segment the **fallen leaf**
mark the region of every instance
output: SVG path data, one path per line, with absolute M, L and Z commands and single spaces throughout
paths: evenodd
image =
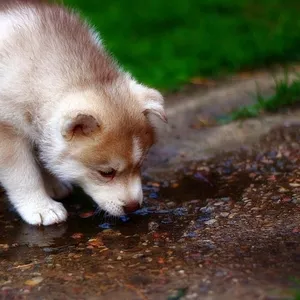
M 282 187 L 280 187 L 278 191 L 281 193 L 289 192 L 288 191 L 286 188 Z
M 160 183 L 156 182 L 150 182 L 146 185 L 149 185 L 153 187 L 160 187 Z
M 74 239 L 81 239 L 84 235 L 81 233 L 74 233 L 71 237 Z
M 202 113 L 200 114 L 198 114 L 196 118 L 198 119 L 190 126 L 190 127 L 194 129 L 199 129 L 205 127 L 215 126 L 217 123 L 216 119 L 212 116 L 208 114 Z
M 164 264 L 165 263 L 164 258 L 160 257 L 158 259 L 158 263 L 160 264 Z
M 31 286 L 35 286 L 42 282 L 44 279 L 43 277 L 35 277 L 31 279 L 30 279 L 26 281 L 25 280 L 25 285 Z
M 89 240 L 88 241 L 88 246 L 97 247 L 95 248 L 103 247 L 104 245 L 104 244 L 101 238 L 94 238 Z
M 216 85 L 216 81 L 210 79 L 199 77 L 195 77 L 190 80 L 191 83 L 197 85 L 214 86 Z
M 29 264 L 18 265 L 11 268 L 14 269 L 21 269 L 25 270 L 30 268 L 35 265 L 33 263 L 29 263 Z
M 8 250 L 7 249 L 9 248 L 9 245 L 7 244 L 0 244 L 0 249 Z
M 268 181 L 276 181 L 276 176 L 274 175 L 272 175 L 268 177 Z
M 289 202 L 293 199 L 290 197 L 284 197 L 282 200 L 282 202 Z
M 85 212 L 80 214 L 79 216 L 82 218 L 88 218 L 94 215 L 94 212 L 92 211 L 88 211 L 90 212 Z
M 247 79 L 253 76 L 253 72 L 241 72 L 233 76 L 233 78 L 243 79 Z

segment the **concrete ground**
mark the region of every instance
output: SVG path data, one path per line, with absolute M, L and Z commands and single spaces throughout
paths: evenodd
M 215 125 L 215 118 L 242 104 L 250 103 L 254 98 L 248 95 L 256 91 L 255 81 L 259 82 L 263 93 L 271 94 L 272 78 L 263 72 L 250 77 L 229 80 L 224 84 L 180 93 L 167 97 L 168 128 L 161 128 L 161 140 L 151 152 L 144 169 L 145 206 L 135 214 L 117 220 L 94 214 L 95 208 L 92 202 L 80 192 L 64 202 L 70 213 L 70 219 L 64 224 L 43 228 L 37 228 L 24 224 L 10 208 L 3 194 L 0 215 L 1 228 L 0 241 L 0 299 L 170 299 L 297 299 L 295 295 L 300 286 L 300 215 L 300 110 L 285 111 L 275 115 L 265 115 L 257 119 L 220 126 Z

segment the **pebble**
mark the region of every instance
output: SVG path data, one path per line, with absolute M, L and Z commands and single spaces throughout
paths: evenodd
M 140 253 L 136 254 L 132 256 L 134 259 L 140 258 L 144 256 L 144 254 Z
M 253 207 L 249 210 L 253 211 L 257 211 L 262 209 L 258 207 L 257 207 Z
M 232 199 L 229 197 L 223 197 L 219 199 L 224 202 L 228 202 Z
M 224 217 L 228 217 L 229 215 L 229 213 L 227 212 L 222 212 L 221 211 L 220 216 Z
M 176 216 L 183 216 L 187 214 L 188 213 L 187 209 L 182 207 L 179 207 L 173 210 L 173 214 Z
M 30 293 L 30 289 L 26 288 L 25 287 L 22 291 L 22 294 L 29 294 Z
M 295 196 L 297 197 L 293 197 L 292 202 L 295 204 L 300 204 L 300 196 Z
M 169 217 L 162 219 L 161 222 L 163 224 L 169 224 L 173 222 L 171 218 Z
M 188 299 L 199 299 L 199 295 L 196 293 L 191 293 L 193 294 L 186 295 L 185 298 Z
M 166 203 L 166 205 L 168 208 L 172 208 L 176 206 L 176 203 L 174 201 L 170 201 Z
M 232 213 L 227 217 L 230 219 L 234 218 L 237 214 L 238 213 Z
M 215 274 L 216 277 L 223 277 L 227 275 L 227 272 L 223 271 L 217 271 Z
M 214 208 L 209 206 L 207 207 L 208 206 L 200 208 L 200 211 L 204 213 L 210 213 L 214 211 Z
M 159 224 L 156 222 L 152 221 L 148 223 L 148 230 L 150 231 L 154 231 L 158 229 L 159 228 Z
M 103 229 L 110 229 L 111 228 L 111 224 L 107 223 L 101 223 L 103 224 L 99 224 L 98 226 Z
M 130 219 L 131 218 L 125 215 L 123 216 L 121 216 L 119 217 L 122 222 L 124 222 L 124 223 L 129 221 Z
M 208 225 L 212 225 L 218 221 L 215 219 L 211 219 L 209 220 L 204 222 L 204 224 Z
M 146 260 L 148 262 L 152 262 L 153 259 L 151 257 L 147 257 Z

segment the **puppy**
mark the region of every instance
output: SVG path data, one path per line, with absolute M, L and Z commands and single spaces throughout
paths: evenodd
M 115 217 L 138 209 L 143 201 L 140 170 L 141 165 L 149 149 L 155 141 L 155 126 L 151 115 L 155 115 L 162 120 L 166 121 L 163 103 L 163 98 L 159 92 L 138 83 L 127 73 L 120 68 L 106 52 L 98 34 L 74 12 L 58 5 L 53 5 L 31 1 L 12 2 L 1 6 L 0 13 L 0 180 L 6 191 L 9 199 L 20 215 L 27 223 L 35 225 L 49 225 L 67 220 L 67 213 L 62 204 L 54 200 L 66 197 L 72 190 L 71 184 L 79 185 L 104 210 Z

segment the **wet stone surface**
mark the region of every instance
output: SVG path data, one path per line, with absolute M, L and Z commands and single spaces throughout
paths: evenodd
M 144 175 L 145 206 L 134 214 L 118 219 L 114 219 L 98 212 L 93 203 L 79 191 L 71 198 L 64 201 L 70 215 L 67 223 L 43 228 L 36 228 L 23 223 L 4 200 L 1 206 L 0 221 L 1 225 L 0 244 L 0 294 L 3 299 L 240 299 L 293 299 L 294 290 L 299 284 L 297 280 L 300 274 L 300 126 L 275 128 L 256 145 L 235 152 L 223 154 L 208 161 L 191 162 L 174 174 L 166 174 L 167 181 L 157 181 Z

